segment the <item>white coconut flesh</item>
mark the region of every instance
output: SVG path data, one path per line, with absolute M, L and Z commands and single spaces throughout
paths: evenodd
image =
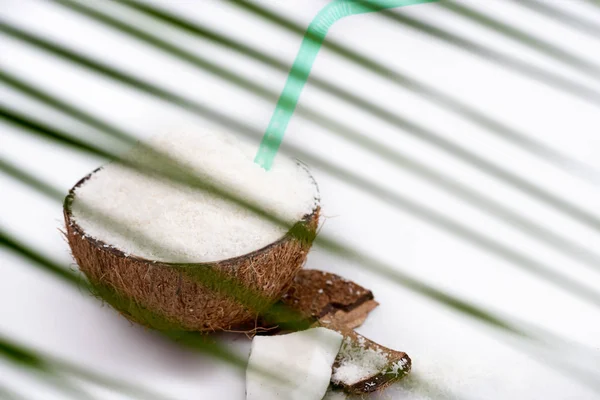
M 339 351 L 343 337 L 339 332 L 320 327 L 278 336 L 257 336 L 253 339 L 246 377 L 246 400 L 321 400 L 326 394 L 330 381 L 334 361 Z
M 225 187 L 238 197 L 264 209 L 286 222 L 284 227 L 262 218 L 243 206 L 228 202 L 217 195 L 197 190 L 173 181 L 165 181 L 113 163 L 106 165 L 76 190 L 72 211 L 72 218 L 86 234 L 126 253 L 152 260 L 168 262 L 209 262 L 240 256 L 262 248 L 282 238 L 293 224 L 315 210 L 318 194 L 314 182 L 306 170 L 294 160 L 278 155 L 272 169 L 268 172 L 253 162 L 257 147 L 243 142 L 228 134 L 207 132 L 179 132 L 153 137 L 147 144 L 166 153 L 185 166 L 185 171 L 195 175 L 209 183 Z M 123 158 L 140 163 L 156 163 L 156 157 L 138 145 Z M 120 222 L 126 229 L 116 229 L 91 208 Z M 140 232 L 151 241 L 140 239 Z

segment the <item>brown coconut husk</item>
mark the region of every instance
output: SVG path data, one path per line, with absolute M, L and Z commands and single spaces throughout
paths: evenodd
M 149 327 L 158 329 L 207 332 L 238 329 L 256 320 L 261 313 L 279 300 L 304 262 L 317 230 L 319 218 L 319 207 L 300 221 L 281 239 L 265 247 L 245 255 L 216 262 L 189 264 L 176 264 L 149 260 L 127 254 L 101 241 L 88 236 L 72 217 L 71 206 L 75 198 L 75 190 L 84 184 L 96 171 L 76 183 L 64 201 L 64 214 L 67 238 L 74 258 L 100 296 L 129 319 Z M 248 303 L 242 300 L 249 292 L 261 300 Z M 297 236 L 291 232 L 302 232 Z M 231 287 L 240 289 L 232 292 Z

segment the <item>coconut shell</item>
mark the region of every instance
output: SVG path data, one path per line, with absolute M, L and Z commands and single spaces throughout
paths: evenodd
M 332 386 L 349 394 L 360 395 L 381 390 L 400 380 L 410 373 L 412 365 L 411 359 L 405 352 L 393 350 L 379 344 L 359 334 L 353 330 L 342 326 L 336 325 L 334 322 L 320 321 L 319 325 L 340 332 L 350 345 L 362 351 L 371 349 L 385 355 L 387 359 L 386 365 L 378 371 L 371 374 L 356 382 L 335 381 L 332 375 Z M 342 349 L 337 357 L 333 367 L 334 371 L 343 361 L 344 357 Z
M 314 269 L 302 269 L 297 273 L 288 289 L 282 297 L 279 304 L 294 312 L 299 317 L 314 324 L 321 320 L 329 322 L 333 321 L 337 325 L 352 329 L 359 327 L 365 320 L 367 316 L 378 304 L 375 300 L 371 291 L 338 275 Z M 266 321 L 261 320 L 258 327 L 270 334 L 281 333 L 277 325 L 270 324 Z M 286 321 L 278 321 L 279 325 Z
M 300 221 L 281 239 L 265 247 L 245 255 L 216 262 L 189 264 L 175 264 L 149 260 L 127 254 L 101 241 L 88 236 L 72 217 L 71 206 L 75 198 L 75 190 L 88 180 L 92 173 L 78 182 L 70 191 L 64 202 L 64 215 L 68 242 L 75 260 L 99 295 L 129 319 L 152 328 L 173 331 L 177 330 L 206 332 L 238 329 L 256 320 L 261 313 L 280 299 L 304 263 L 317 229 L 319 218 L 319 207 Z M 240 294 L 255 294 L 261 301 L 246 303 Z M 291 231 L 307 233 L 303 235 L 293 235 Z M 232 286 L 242 290 L 231 290 Z

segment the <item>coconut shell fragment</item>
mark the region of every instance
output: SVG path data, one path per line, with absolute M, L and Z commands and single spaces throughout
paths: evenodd
M 334 274 L 318 270 L 304 269 L 298 272 L 287 291 L 280 300 L 280 304 L 293 311 L 302 318 L 316 323 L 321 320 L 331 322 L 349 329 L 353 329 L 363 324 L 370 311 L 378 306 L 371 291 L 355 283 Z M 276 329 L 270 333 L 278 333 Z M 268 323 L 263 326 L 268 328 Z
M 411 359 L 406 353 L 387 348 L 370 340 L 350 329 L 321 322 L 321 326 L 340 332 L 344 337 L 342 346 L 334 364 L 331 380 L 332 386 L 346 393 L 360 395 L 383 389 L 407 375 L 411 369 Z

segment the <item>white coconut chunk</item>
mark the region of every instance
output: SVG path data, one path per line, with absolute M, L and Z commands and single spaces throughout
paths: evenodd
M 332 371 L 332 366 L 340 348 L 343 338 L 341 334 L 335 331 L 320 327 L 285 335 L 264 337 L 257 336 L 253 339 L 246 377 L 246 400 L 253 400 L 320 400 L 324 397 L 330 382 Z

